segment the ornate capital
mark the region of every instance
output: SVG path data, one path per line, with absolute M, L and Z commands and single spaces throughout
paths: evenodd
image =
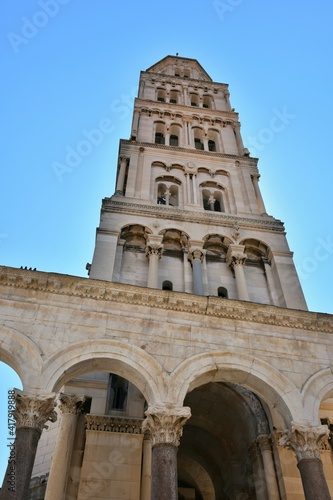
M 192 262 L 197 259 L 198 261 L 199 259 L 202 263 L 204 256 L 204 252 L 202 249 L 196 248 L 197 249 L 190 250 L 189 253 L 189 260 Z
M 184 425 L 191 415 L 190 407 L 181 407 L 169 409 L 164 407 L 152 406 L 145 412 L 146 418 L 142 425 L 142 430 L 144 433 L 148 431 L 150 433 L 152 440 L 152 445 L 161 444 L 171 444 L 175 446 L 179 445 L 180 438 L 182 435 Z
M 251 174 L 251 178 L 252 182 L 254 181 L 258 182 L 260 178 L 260 174 L 256 173 L 258 174 Z
M 228 250 L 226 258 L 228 264 L 231 268 L 235 268 L 233 267 L 239 265 L 244 265 L 246 260 L 247 256 L 244 252 L 245 247 L 242 245 L 230 245 L 228 249 Z
M 257 441 L 259 448 L 261 452 L 266 451 L 272 451 L 270 435 L 261 435 L 259 437 L 258 435 Z
M 163 247 L 163 245 L 156 243 L 148 243 L 146 247 L 146 255 L 148 258 L 152 255 L 155 255 L 159 257 L 157 258 L 161 258 Z
M 279 440 L 279 444 L 295 452 L 297 460 L 299 461 L 303 459 L 311 459 L 315 458 L 320 459 L 320 448 L 323 440 L 327 439 L 329 432 L 327 425 L 322 425 L 315 427 L 298 424 L 293 421 L 291 431 L 287 430 Z
M 58 419 L 55 410 L 56 403 L 54 394 L 39 396 L 30 395 L 23 393 L 18 393 L 16 396 L 16 408 L 13 413 L 16 421 L 16 428 L 31 428 L 36 429 L 41 433 L 44 428 L 49 428 L 44 424 L 48 421 L 54 422 Z
M 82 411 L 82 407 L 84 402 L 86 398 L 82 395 L 78 396 L 74 394 L 69 394 L 61 393 L 59 396 L 59 407 L 62 413 L 77 415 Z

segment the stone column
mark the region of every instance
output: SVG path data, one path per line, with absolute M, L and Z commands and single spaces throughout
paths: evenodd
M 189 252 L 189 259 L 192 264 L 193 280 L 193 293 L 197 295 L 204 295 L 203 284 L 202 267 L 202 263 L 204 256 L 203 250 L 199 248 L 195 248 Z
M 0 500 L 27 500 L 28 494 L 32 471 L 39 439 L 47 421 L 55 422 L 58 419 L 55 410 L 55 394 L 41 395 L 31 395 L 21 392 L 16 394 L 16 408 L 13 413 L 16 423 L 15 453 L 13 465 L 9 464 L 4 480 L 0 494 Z M 14 486 L 8 482 L 8 477 L 13 477 Z M 13 486 L 14 490 L 8 489 Z
M 258 182 L 260 177 L 260 174 L 253 174 L 252 173 L 251 178 L 253 185 L 258 206 L 259 212 L 261 214 L 266 214 L 266 211 L 264 203 L 259 186 Z
M 124 195 L 124 185 L 126 170 L 128 158 L 126 157 L 120 157 L 120 166 L 117 181 L 116 190 L 116 194 Z
M 215 200 L 213 196 L 211 195 L 209 198 L 208 202 L 210 206 L 210 210 L 212 211 L 215 211 Z
M 184 423 L 191 417 L 190 408 L 186 407 L 177 407 L 171 408 L 152 406 L 145 412 L 147 418 L 143 423 L 143 432 L 149 431 L 152 439 L 152 475 L 151 500 L 178 500 L 177 456 L 177 451 Z
M 268 497 L 269 500 L 279 500 L 280 496 L 277 481 L 272 452 L 271 444 L 270 439 L 268 435 L 260 435 L 257 440 L 262 457 L 265 475 Z
M 157 237 L 152 240 L 148 241 L 146 248 L 146 254 L 149 260 L 148 274 L 147 287 L 152 288 L 158 288 L 158 263 L 160 258 L 162 254 L 163 246 L 160 242 L 162 237 Z
M 253 470 L 253 481 L 256 493 L 256 499 L 267 499 L 267 491 L 265 475 L 263 467 L 262 458 L 260 450 L 256 441 L 254 441 L 249 449 L 249 455 Z
M 142 464 L 141 485 L 140 496 L 140 500 L 151 500 L 151 479 L 152 457 L 152 444 L 150 434 L 146 433 L 144 437 L 143 444 Z
M 227 254 L 227 261 L 230 267 L 232 268 L 235 275 L 238 297 L 239 300 L 249 301 L 249 296 L 246 283 L 244 271 L 244 266 L 247 256 L 244 252 L 245 247 L 241 245 L 230 245 Z
M 192 177 L 193 195 L 193 200 L 194 204 L 198 204 L 198 198 L 197 193 L 198 195 L 197 180 L 197 175 L 195 172 Z
M 140 197 L 141 193 L 142 179 L 143 166 L 144 154 L 144 147 L 140 147 L 139 150 L 139 154 L 137 163 L 137 167 L 135 183 L 134 194 L 135 197 Z
M 45 500 L 65 500 L 67 482 L 73 447 L 77 420 L 78 416 L 82 409 L 82 405 L 85 400 L 84 396 L 71 395 L 62 393 L 59 398 L 59 407 L 62 414 L 55 447 L 51 465 L 50 472 L 45 495 Z
M 186 184 L 187 200 L 187 204 L 191 204 L 192 202 L 191 192 L 190 181 L 190 174 L 187 172 L 185 172 Z
M 320 445 L 323 440 L 327 438 L 329 431 L 326 425 L 314 427 L 293 422 L 291 431 L 285 431 L 284 435 L 279 440 L 280 445 L 292 450 L 296 454 L 297 462 L 297 466 L 299 469 L 302 481 L 305 498 L 307 500 L 330 500 L 331 498 L 323 469 L 323 465 L 320 456 Z
M 239 155 L 243 155 L 244 151 L 244 146 L 240 132 L 240 124 L 238 121 L 237 123 L 233 123 L 233 128 L 234 132 Z

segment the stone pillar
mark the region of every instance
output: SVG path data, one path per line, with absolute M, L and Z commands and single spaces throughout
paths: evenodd
M 144 437 L 143 444 L 142 464 L 141 485 L 140 496 L 140 500 L 151 500 L 151 480 L 152 458 L 152 444 L 150 434 L 146 433 Z
M 238 297 L 239 300 L 249 301 L 249 296 L 246 283 L 244 271 L 244 265 L 247 257 L 244 251 L 245 247 L 241 245 L 230 245 L 227 254 L 227 261 L 230 267 L 232 268 L 235 275 Z
M 190 174 L 187 172 L 185 172 L 186 184 L 187 191 L 186 189 L 187 195 L 187 204 L 191 204 L 192 202 L 191 192 L 190 183 Z
M 212 211 L 215 211 L 215 200 L 213 196 L 211 195 L 209 198 L 208 202 L 210 206 L 210 210 Z
M 158 288 L 158 263 L 160 258 L 162 254 L 163 246 L 161 243 L 161 237 L 151 237 L 147 244 L 146 249 L 146 254 L 149 260 L 148 274 L 147 287 L 152 288 Z
M 65 498 L 68 475 L 71 459 L 75 434 L 77 419 L 86 397 L 82 396 L 71 395 L 62 393 L 59 398 L 59 407 L 62 414 L 55 447 L 51 465 L 50 472 L 45 495 L 45 500 L 62 500 Z
M 256 499 L 267 499 L 267 491 L 265 475 L 263 466 L 261 453 L 257 443 L 255 440 L 249 448 L 249 455 L 253 470 L 253 481 L 256 493 Z
M 279 500 L 280 496 L 277 481 L 272 452 L 271 444 L 270 439 L 268 435 L 260 435 L 257 440 L 262 457 L 265 475 L 267 489 L 268 499 L 271 500 Z
M 243 155 L 244 151 L 244 146 L 240 132 L 240 123 L 238 122 L 233 124 L 233 128 L 234 132 L 239 155 Z
M 259 212 L 261 214 L 266 214 L 266 211 L 264 203 L 259 186 L 258 181 L 259 183 L 260 174 L 253 174 L 252 173 L 251 178 L 253 185 L 258 206 Z
M 194 204 L 198 204 L 198 198 L 197 193 L 198 195 L 197 180 L 197 175 L 195 172 L 192 177 L 193 195 L 193 200 Z
M 120 157 L 120 166 L 117 181 L 116 190 L 116 194 L 124 195 L 124 185 L 126 170 L 128 158 L 126 157 Z
M 189 259 L 192 264 L 193 280 L 193 293 L 197 295 L 204 295 L 203 284 L 202 267 L 202 263 L 204 256 L 203 250 L 199 248 L 195 248 L 189 252 Z
M 144 147 L 140 147 L 139 150 L 139 154 L 137 163 L 137 167 L 135 183 L 134 196 L 137 197 L 141 197 L 142 176 L 143 170 L 144 151 Z
M 0 500 L 27 500 L 32 471 L 39 439 L 47 421 L 55 422 L 57 419 L 57 415 L 55 411 L 55 395 L 51 394 L 45 395 L 31 395 L 20 392 L 16 396 L 16 408 L 13 413 L 16 423 L 15 454 L 13 465 L 9 464 L 4 480 L 0 494 Z M 9 489 L 8 477 L 14 477 L 14 490 Z
M 186 407 L 171 408 L 152 406 L 145 413 L 147 418 L 143 423 L 143 432 L 149 431 L 152 439 L 152 473 L 151 500 L 178 500 L 177 456 L 177 451 L 184 423 L 191 417 L 190 408 Z
M 320 456 L 320 443 L 329 436 L 329 431 L 326 425 L 314 427 L 293 422 L 291 431 L 285 431 L 284 435 L 279 440 L 280 445 L 292 450 L 296 454 L 297 462 L 297 466 L 299 469 L 302 481 L 305 498 L 307 500 L 330 500 L 331 498 L 323 469 L 323 465 Z

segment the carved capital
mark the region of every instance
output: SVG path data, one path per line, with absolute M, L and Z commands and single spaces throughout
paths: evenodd
M 261 435 L 259 437 L 258 435 L 257 441 L 259 448 L 261 452 L 266 451 L 272 451 L 270 435 Z
M 146 418 L 142 425 L 142 430 L 144 433 L 148 431 L 150 433 L 152 440 L 152 445 L 161 444 L 171 444 L 175 446 L 179 445 L 180 438 L 182 435 L 184 425 L 191 415 L 190 407 L 182 407 L 169 409 L 164 407 L 152 406 L 145 412 Z
M 244 265 L 246 260 L 247 256 L 244 252 L 245 247 L 242 245 L 230 245 L 228 249 L 227 255 L 226 258 L 228 265 L 232 268 L 233 268 L 238 265 Z
M 204 256 L 204 252 L 202 249 L 196 248 L 197 249 L 190 250 L 189 253 L 188 257 L 191 262 L 192 262 L 197 259 L 203 262 Z
M 251 174 L 251 178 L 252 182 L 254 182 L 258 183 L 258 182 L 260 178 L 260 174 Z
M 146 247 L 146 254 L 148 258 L 152 255 L 155 255 L 159 257 L 157 258 L 161 258 L 163 247 L 163 245 L 155 243 L 149 243 Z
M 48 427 L 44 424 L 48 421 L 54 422 L 58 419 L 55 410 L 56 403 L 54 394 L 39 396 L 30 395 L 23 393 L 18 393 L 16 396 L 16 408 L 13 413 L 16 423 L 16 428 L 32 428 L 38 430 L 41 434 L 43 429 Z
M 69 414 L 78 415 L 81 413 L 83 404 L 86 398 L 82 395 L 78 396 L 74 394 L 69 394 L 61 393 L 59 396 L 59 406 L 61 413 Z
M 293 421 L 291 431 L 287 430 L 279 440 L 279 444 L 295 452 L 297 460 L 299 461 L 303 459 L 311 459 L 315 458 L 320 459 L 320 449 L 324 440 L 328 438 L 329 432 L 327 425 L 322 425 L 315 427 L 294 423 Z

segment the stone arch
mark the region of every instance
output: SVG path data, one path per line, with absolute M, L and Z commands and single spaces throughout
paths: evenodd
M 329 397 L 333 397 L 333 372 L 332 368 L 328 367 L 310 376 L 309 378 L 303 386 L 301 390 L 301 394 L 303 399 L 304 411 L 304 417 L 307 423 L 311 423 L 313 425 L 319 425 L 319 407 L 324 398 Z
M 258 396 L 266 403 L 272 414 L 273 424 L 278 428 L 288 426 L 292 420 L 298 421 L 302 418 L 303 408 L 300 393 L 293 383 L 269 364 L 257 358 L 238 352 L 219 352 L 199 354 L 182 362 L 171 374 L 168 397 L 169 402 L 182 406 L 186 394 L 199 386 L 212 382 L 232 382 L 243 386 Z
M 38 386 L 39 375 L 42 367 L 41 349 L 31 340 L 20 332 L 16 330 L 2 326 L 0 328 L 0 352 L 1 360 L 12 368 L 19 376 L 22 382 L 23 390 L 29 391 L 29 386 Z
M 57 392 L 70 379 L 81 374 L 96 371 L 109 371 L 125 378 L 140 390 L 149 404 L 160 404 L 165 400 L 167 375 L 163 371 L 159 363 L 151 356 L 144 351 L 145 346 L 139 347 L 118 341 L 97 339 L 93 341 L 83 342 L 72 346 L 64 350 L 59 351 L 45 363 L 41 377 L 45 382 L 45 390 L 51 392 Z

